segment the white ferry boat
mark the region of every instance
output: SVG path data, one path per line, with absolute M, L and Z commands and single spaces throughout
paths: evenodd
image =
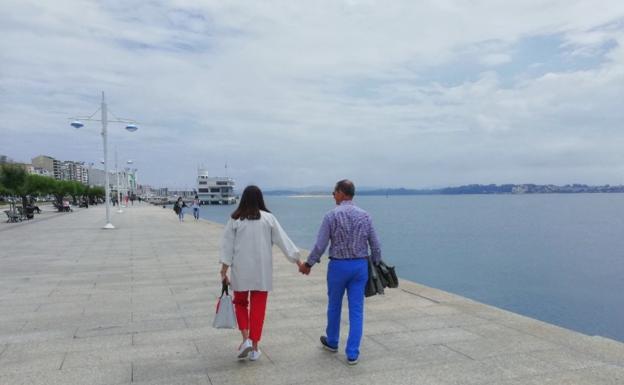
M 206 169 L 198 168 L 197 189 L 197 195 L 202 204 L 236 204 L 236 197 L 233 190 L 235 184 L 234 180 L 228 177 L 210 177 Z

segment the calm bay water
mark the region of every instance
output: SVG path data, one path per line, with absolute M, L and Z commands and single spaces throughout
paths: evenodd
M 600 335 L 624 341 L 624 194 L 571 194 L 567 195 L 492 195 L 356 197 L 355 202 L 371 214 L 381 241 L 384 260 L 396 265 L 399 276 L 417 282 L 590 335 Z M 299 247 L 311 250 L 324 213 L 335 206 L 330 196 L 308 198 L 266 197 L 267 205 Z M 204 206 L 201 210 L 201 217 L 224 224 L 235 206 Z

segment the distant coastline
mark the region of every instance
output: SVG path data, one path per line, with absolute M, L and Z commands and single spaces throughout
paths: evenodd
M 332 195 L 330 194 L 325 193 L 311 194 L 300 194 L 294 193 L 296 194 L 287 194 L 288 197 L 293 198 L 324 198 L 329 197 Z M 282 195 L 280 194 L 268 194 L 271 195 Z
M 358 190 L 357 194 L 362 196 L 409 195 L 460 195 L 483 194 L 565 194 L 588 193 L 624 193 L 624 185 L 613 186 L 609 185 L 595 186 L 582 184 L 558 185 L 516 184 L 491 185 L 472 184 L 453 187 L 449 187 L 434 189 L 381 188 L 366 189 Z M 280 196 L 287 196 L 300 198 L 322 196 L 328 196 L 328 191 L 310 191 L 303 189 L 291 190 L 270 190 L 263 192 L 267 195 Z

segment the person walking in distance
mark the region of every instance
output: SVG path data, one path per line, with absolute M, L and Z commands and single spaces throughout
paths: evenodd
M 232 214 L 224 229 L 220 259 L 222 265 L 221 276 L 223 281 L 230 284 L 234 292 L 234 302 L 237 321 L 243 340 L 236 355 L 240 359 L 248 358 L 253 361 L 258 360 L 262 354 L 258 346 L 262 334 L 268 293 L 272 288 L 272 246 L 277 245 L 289 261 L 301 267 L 303 263 L 300 259 L 300 251 L 290 239 L 277 220 L 266 207 L 261 190 L 255 185 L 245 187 L 238 207 Z M 231 269 L 231 278 L 226 274 Z
M 197 194 L 195 197 L 192 203 L 192 206 L 194 218 L 197 222 L 199 219 L 200 201 Z
M 178 216 L 180 222 L 184 222 L 184 208 L 187 207 L 187 206 L 183 200 L 180 196 L 174 205 L 174 210 Z
M 318 233 L 316 242 L 307 260 L 299 269 L 302 274 L 309 274 L 313 265 L 319 262 L 330 241 L 327 280 L 328 301 L 326 335 L 320 337 L 320 342 L 325 349 L 334 352 L 338 351 L 342 301 L 346 290 L 349 306 L 349 332 L 345 350 L 347 361 L 351 366 L 357 364 L 360 353 L 359 349 L 363 330 L 364 300 L 365 286 L 368 279 L 368 263 L 367 258 L 371 258 L 373 263 L 381 262 L 381 247 L 371 219 L 368 213 L 354 204 L 355 186 L 350 180 L 343 179 L 337 182 L 333 192 L 333 197 L 337 206 L 325 215 Z

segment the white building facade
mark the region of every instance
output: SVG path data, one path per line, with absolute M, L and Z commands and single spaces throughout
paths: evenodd
M 197 188 L 197 195 L 202 204 L 236 204 L 236 197 L 234 194 L 234 188 L 235 184 L 234 180 L 228 177 L 210 177 L 207 170 L 202 168 L 198 169 Z

